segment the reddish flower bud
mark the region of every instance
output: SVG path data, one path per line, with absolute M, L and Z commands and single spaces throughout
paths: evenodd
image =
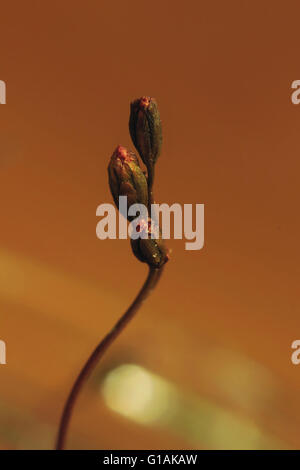
M 138 159 L 134 153 L 129 151 L 124 147 L 118 145 L 112 156 L 108 167 L 109 181 L 110 189 L 116 205 L 119 209 L 119 196 L 127 196 L 128 207 L 135 203 L 147 205 L 148 203 L 148 190 L 146 178 L 139 165 Z
M 129 127 L 131 138 L 143 161 L 146 166 L 153 166 L 161 152 L 162 138 L 162 130 L 160 117 L 157 104 L 155 99 L 150 97 L 143 97 L 132 102 L 129 123 Z

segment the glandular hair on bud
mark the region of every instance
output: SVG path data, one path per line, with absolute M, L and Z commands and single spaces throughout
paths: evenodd
M 129 151 L 124 147 L 118 145 L 111 158 L 108 168 L 109 184 L 114 201 L 117 207 L 119 208 L 119 196 L 127 196 L 128 208 L 133 204 L 142 204 L 147 206 L 148 202 L 148 190 L 147 181 L 145 176 L 139 165 L 138 159 L 134 153 Z
M 129 127 L 131 138 L 143 161 L 147 167 L 154 165 L 161 151 L 162 141 L 162 127 L 158 107 L 155 99 L 150 97 L 144 96 L 132 102 L 130 106 L 130 112 Z

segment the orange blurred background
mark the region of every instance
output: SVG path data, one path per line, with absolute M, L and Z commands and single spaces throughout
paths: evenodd
M 117 143 L 133 148 L 128 131 L 129 102 L 142 95 L 154 96 L 159 103 L 164 133 L 163 152 L 157 163 L 155 187 L 156 202 L 205 203 L 205 247 L 199 251 L 185 251 L 184 240 L 168 242 L 173 254 L 159 286 L 124 333 L 109 350 L 82 393 L 76 407 L 68 437 L 68 448 L 123 449 L 244 448 L 300 448 L 300 367 L 291 363 L 291 343 L 300 337 L 299 300 L 299 235 L 300 107 L 291 104 L 291 84 L 298 76 L 299 2 L 240 1 L 135 1 L 12 1 L 2 4 L 0 38 L 1 56 L 0 79 L 7 83 L 7 104 L 0 107 L 0 174 L 1 221 L 0 244 L 0 337 L 7 345 L 7 365 L 0 365 L 0 449 L 52 448 L 62 407 L 76 374 L 93 348 L 131 302 L 146 276 L 147 268 L 133 257 L 128 240 L 104 240 L 96 239 L 97 205 L 112 201 L 107 182 L 107 163 Z

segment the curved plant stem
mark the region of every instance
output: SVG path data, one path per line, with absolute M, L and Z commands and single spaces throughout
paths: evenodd
M 147 167 L 147 171 L 148 173 L 147 177 L 148 189 L 148 207 L 149 217 L 151 213 L 151 206 L 154 202 L 153 189 L 152 191 L 154 180 L 155 172 L 153 163 L 149 163 Z
M 101 341 L 91 355 L 83 367 L 74 384 L 69 395 L 64 407 L 60 422 L 59 430 L 56 443 L 56 450 L 61 450 L 63 449 L 70 420 L 75 402 L 82 387 L 98 362 L 108 348 L 119 335 L 141 306 L 144 301 L 155 287 L 157 284 L 162 273 L 163 268 L 157 269 L 149 267 L 149 272 L 145 282 L 134 301 L 108 334 Z

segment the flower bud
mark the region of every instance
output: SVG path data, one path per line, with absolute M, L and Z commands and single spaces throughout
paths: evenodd
M 151 238 L 151 219 L 148 219 L 148 222 L 145 221 L 140 223 L 141 227 L 141 232 L 145 232 L 148 234 L 148 238 L 131 239 L 131 244 L 132 250 L 134 254 L 139 261 L 147 263 L 151 267 L 155 268 L 159 268 L 163 266 L 169 259 L 168 251 L 165 246 L 161 238 L 161 233 L 158 238 Z
M 145 96 L 132 102 L 129 123 L 129 127 L 131 138 L 143 161 L 146 167 L 153 166 L 161 152 L 162 138 L 162 130 L 160 117 L 157 104 L 155 99 L 150 97 Z
M 129 151 L 124 147 L 118 145 L 112 156 L 108 167 L 109 181 L 110 189 L 116 205 L 119 209 L 119 196 L 127 196 L 128 207 L 135 203 L 147 205 L 148 203 L 148 187 L 146 178 L 139 165 L 138 159 L 134 153 Z

